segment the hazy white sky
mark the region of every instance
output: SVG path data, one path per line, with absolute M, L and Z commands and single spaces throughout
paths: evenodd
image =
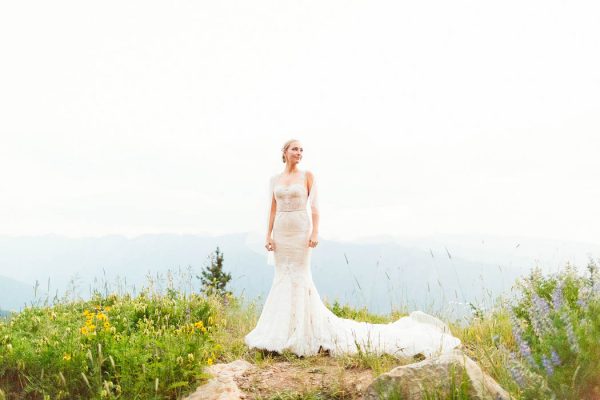
M 482 233 L 600 242 L 600 3 L 593 1 L 428 1 L 424 2 L 332 1 L 278 1 L 78 2 L 1 2 L 0 7 L 0 234 L 18 235 L 56 233 L 71 236 L 158 233 L 224 233 L 266 229 L 263 202 L 270 175 L 282 169 L 279 150 L 283 142 L 293 136 L 302 140 L 306 152 L 301 168 L 313 170 L 320 183 L 322 237 L 337 239 L 383 234 Z

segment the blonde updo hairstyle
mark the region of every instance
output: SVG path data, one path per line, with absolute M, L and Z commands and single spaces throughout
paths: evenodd
M 283 146 L 282 149 L 282 159 L 283 163 L 286 163 L 285 153 L 289 147 L 292 143 L 298 141 L 297 139 L 291 139 L 287 141 L 286 141 Z

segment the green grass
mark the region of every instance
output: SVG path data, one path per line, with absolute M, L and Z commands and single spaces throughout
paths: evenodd
M 112 295 L 105 297 L 97 295 L 91 300 L 55 304 L 50 307 L 30 307 L 0 322 L 0 385 L 8 398 L 42 399 L 46 397 L 54 399 L 102 398 L 153 399 L 175 398 L 203 380 L 202 368 L 218 357 L 219 348 L 212 336 L 225 322 L 217 312 L 214 300 L 195 295 L 189 296 L 150 296 L 143 293 L 136 297 Z
M 95 292 L 90 301 L 61 299 L 50 305 L 35 305 L 0 319 L 0 399 L 176 399 L 192 392 L 209 377 L 204 370 L 208 364 L 244 359 L 263 369 L 278 361 L 288 361 L 307 369 L 314 368 L 320 359 L 311 357 L 298 357 L 291 353 L 271 354 L 246 347 L 243 337 L 255 326 L 260 310 L 254 302 L 231 296 L 223 298 L 198 294 L 187 295 L 171 288 L 162 294 L 146 289 L 136 296 Z M 585 273 L 579 273 L 573 266 L 567 266 L 559 273 L 545 276 L 536 270 L 517 283 L 511 299 L 498 301 L 495 309 L 477 313 L 466 325 L 451 324 L 451 331 L 463 341 L 464 351 L 516 399 L 558 398 L 563 399 L 600 399 L 600 275 L 596 264 L 591 261 Z M 343 369 L 369 368 L 375 377 L 396 366 L 415 360 L 399 360 L 393 357 L 361 353 L 335 358 Z M 386 323 L 400 318 L 405 313 L 395 312 L 390 315 L 375 315 L 365 308 L 357 309 L 336 302 L 329 307 L 337 316 L 375 323 Z M 334 384 L 327 388 L 308 388 L 301 393 L 289 392 L 273 393 L 269 399 L 348 399 L 348 393 Z M 449 390 L 433 388 L 427 399 L 465 399 L 464 383 L 457 379 Z M 387 398 L 402 399 L 402 392 L 389 392 Z

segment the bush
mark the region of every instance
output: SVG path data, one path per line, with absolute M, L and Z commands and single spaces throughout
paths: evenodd
M 57 304 L 51 307 L 29 307 L 5 320 L 0 320 L 0 384 L 7 398 L 32 399 L 48 398 L 57 399 L 117 398 L 176 398 L 195 389 L 203 378 L 203 368 L 219 356 L 211 333 L 220 328 L 210 298 L 197 295 L 151 296 L 144 292 L 137 297 L 110 295 L 104 298 L 97 293 L 91 300 Z
M 576 269 L 569 265 L 560 273 L 547 276 L 542 275 L 539 269 L 534 270 L 528 277 L 518 282 L 519 295 L 508 307 L 514 342 L 505 344 L 509 357 L 509 369 L 520 389 L 522 398 L 527 399 L 549 398 L 572 399 L 592 398 L 593 392 L 598 390 L 600 371 L 600 313 L 600 277 L 597 264 L 590 260 L 587 276 L 578 275 Z

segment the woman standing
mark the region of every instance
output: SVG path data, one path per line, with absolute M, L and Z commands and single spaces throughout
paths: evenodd
M 433 316 L 417 311 L 390 324 L 373 324 L 336 317 L 323 303 L 313 282 L 311 271 L 311 252 L 318 244 L 319 209 L 316 180 L 313 173 L 298 169 L 304 150 L 299 140 L 288 140 L 282 148 L 282 160 L 285 164 L 284 172 L 272 176 L 270 183 L 270 210 L 265 248 L 274 254 L 275 273 L 274 279 L 256 327 L 245 336 L 245 342 L 249 347 L 281 352 L 286 349 L 300 356 L 317 354 L 322 350 L 329 351 L 331 355 L 356 353 L 360 350 L 377 354 L 388 353 L 402 358 L 420 353 L 427 356 L 448 351 L 460 345 L 460 340 L 452 335 L 444 323 Z M 309 204 L 311 211 L 306 210 Z

